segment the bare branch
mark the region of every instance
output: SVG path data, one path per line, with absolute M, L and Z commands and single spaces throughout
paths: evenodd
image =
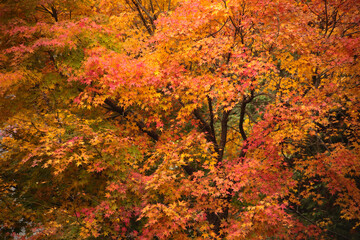
M 137 11 L 138 11 L 139 15 L 139 16 L 145 27 L 150 35 L 153 35 L 153 31 L 149 26 L 146 20 L 143 15 L 139 6 L 134 0 L 131 1 L 133 2 L 135 6 Z
M 144 12 L 149 18 L 151 20 L 152 24 L 154 19 L 153 17 L 138 0 L 135 0 L 135 1 L 138 5 Z
M 221 132 L 220 141 L 219 152 L 218 161 L 220 162 L 222 160 L 226 143 L 227 139 L 227 130 L 228 126 L 227 125 L 229 117 L 231 111 L 230 110 L 228 111 L 224 111 L 223 114 L 221 122 Z

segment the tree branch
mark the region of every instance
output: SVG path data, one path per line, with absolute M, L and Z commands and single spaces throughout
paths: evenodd
M 239 128 L 240 133 L 244 141 L 248 140 L 247 139 L 247 137 L 243 127 L 245 113 L 246 111 L 246 105 L 247 105 L 246 101 L 243 101 L 241 105 L 240 111 Z
M 214 115 L 213 111 L 212 102 L 211 98 L 208 95 L 207 97 L 209 109 L 210 119 L 210 127 L 212 136 L 214 136 L 215 136 L 214 120 Z M 216 142 L 216 138 L 214 137 L 214 141 Z
M 148 26 L 147 22 L 142 13 L 139 6 L 136 2 L 137 1 L 132 0 L 132 1 L 134 4 L 144 25 L 150 35 L 153 35 L 153 33 L 152 29 Z
M 195 114 L 196 119 L 200 121 L 200 125 L 201 129 L 205 134 L 207 141 L 208 141 L 214 144 L 215 152 L 219 154 L 219 147 L 216 140 L 215 134 L 212 134 L 212 130 L 210 126 L 201 115 L 198 109 L 195 109 L 193 112 L 194 116 Z
M 251 95 L 247 97 L 244 96 L 240 109 L 239 129 L 241 135 L 244 141 L 248 140 L 247 139 L 247 137 L 243 127 L 244 119 L 246 111 L 246 105 L 251 102 L 254 98 L 254 92 L 252 89 L 251 94 Z
M 231 111 L 230 110 L 228 111 L 224 111 L 223 114 L 221 121 L 221 131 L 220 144 L 219 151 L 218 162 L 220 162 L 222 160 L 226 143 L 227 139 L 227 130 L 228 126 L 227 125 L 229 116 Z
M 130 111 L 125 111 L 125 109 L 123 107 L 119 106 L 112 100 L 108 98 L 103 102 L 106 104 L 110 107 L 110 111 L 111 110 L 118 113 L 123 116 L 127 116 L 129 112 Z M 145 125 L 143 122 L 134 120 L 136 121 L 135 122 L 138 127 L 141 131 L 145 133 L 154 140 L 157 141 L 159 140 L 159 135 L 154 131 L 147 130 Z M 108 107 L 107 109 L 109 109 Z

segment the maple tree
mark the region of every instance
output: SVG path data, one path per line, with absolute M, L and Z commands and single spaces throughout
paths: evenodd
M 355 239 L 359 237 L 360 213 L 359 83 L 360 5 L 357 0 L 309 0 L 288 1 L 248 0 L 244 1 L 194 0 L 185 1 L 141 0 L 5 0 L 1 3 L 0 106 L 1 132 L 0 167 L 0 236 L 36 239 L 102 239 L 335 239 Z

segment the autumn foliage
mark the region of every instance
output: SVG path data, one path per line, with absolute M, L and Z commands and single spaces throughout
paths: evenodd
M 2 0 L 0 7 L 0 238 L 11 239 L 324 239 L 360 239 L 360 216 L 360 2 L 356 0 L 51 0 Z

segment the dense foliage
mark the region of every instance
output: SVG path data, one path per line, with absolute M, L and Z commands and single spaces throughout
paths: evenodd
M 355 0 L 67 0 L 0 0 L 1 31 L 0 41 L 0 238 L 53 239 L 359 239 L 360 213 L 360 98 L 360 2 Z

